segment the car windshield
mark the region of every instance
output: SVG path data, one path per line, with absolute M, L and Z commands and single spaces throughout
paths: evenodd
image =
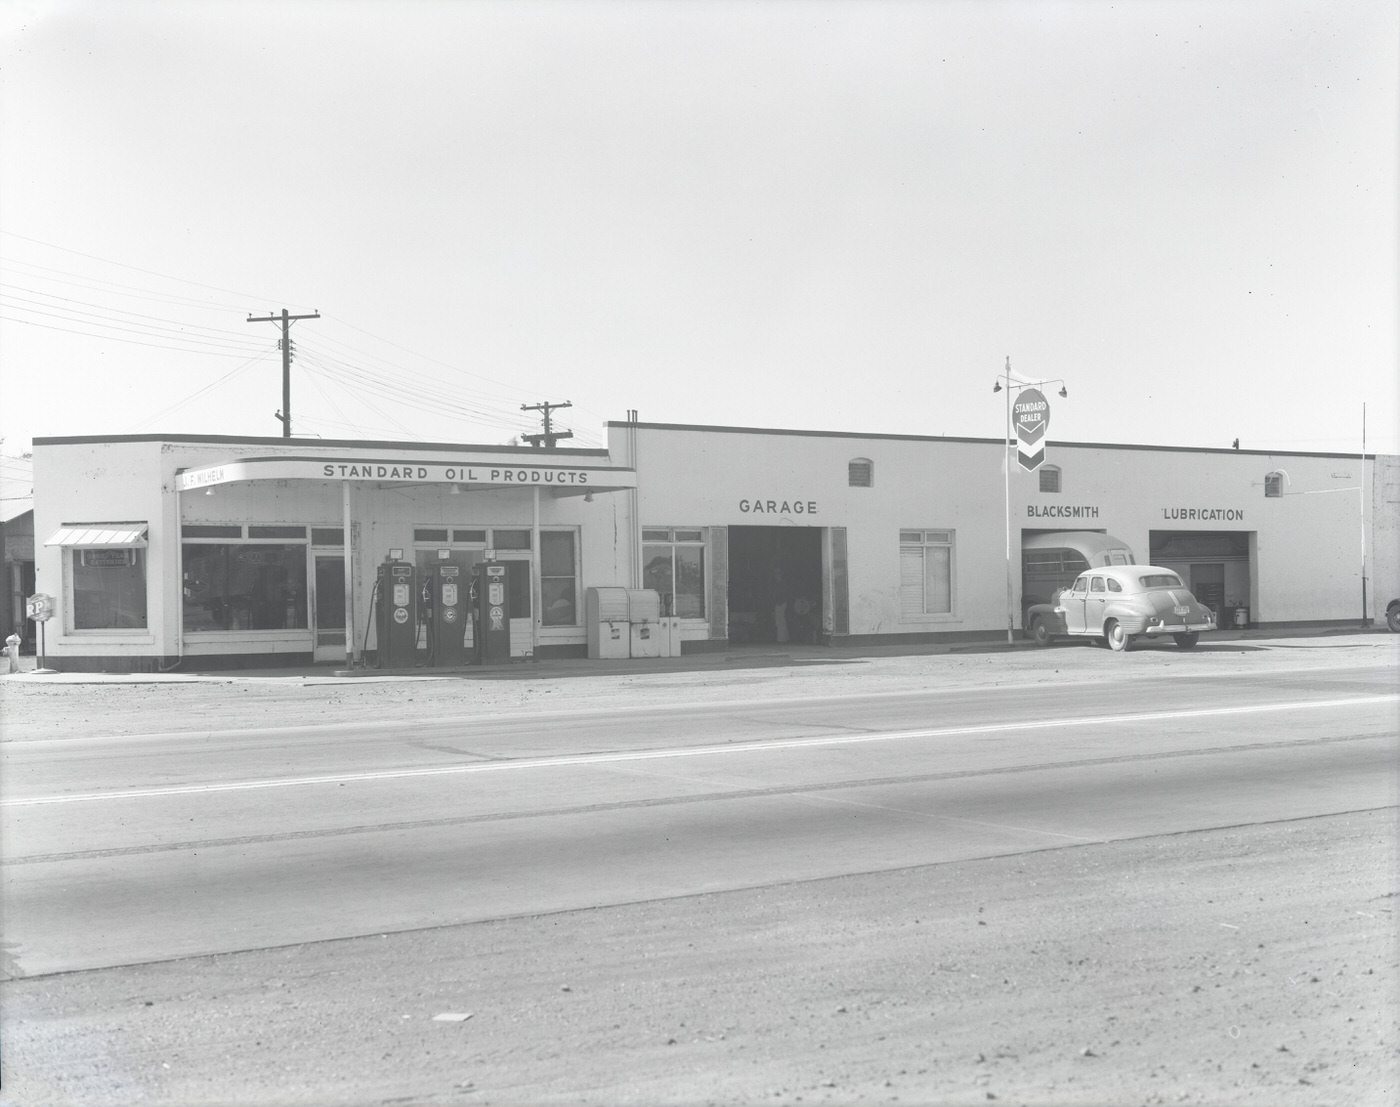
M 1140 577 L 1140 584 L 1144 589 L 1157 588 L 1179 588 L 1184 586 L 1177 574 L 1167 573 L 1160 574 L 1145 574 Z

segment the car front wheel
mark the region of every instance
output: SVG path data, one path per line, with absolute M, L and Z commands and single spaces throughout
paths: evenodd
M 1120 623 L 1112 619 L 1105 627 L 1105 636 L 1111 649 L 1118 652 L 1124 652 L 1130 649 L 1132 642 L 1132 637 L 1124 631 Z
M 1185 649 L 1189 649 L 1193 647 L 1197 644 L 1199 637 L 1198 632 L 1188 632 L 1174 635 L 1174 639 L 1179 648 Z
M 1050 645 L 1052 637 L 1044 619 L 1037 618 L 1032 621 L 1030 632 L 1031 639 L 1037 647 L 1046 647 Z
M 1391 632 L 1400 633 L 1400 603 L 1392 606 L 1387 610 L 1387 624 L 1388 628 Z

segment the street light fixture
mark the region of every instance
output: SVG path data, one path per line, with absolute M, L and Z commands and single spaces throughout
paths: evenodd
M 1012 394 L 1024 389 L 1056 384 L 1062 385 L 1057 394 L 1062 398 L 1068 398 L 1067 386 L 1062 379 L 1036 380 L 1025 380 L 1013 374 L 1008 355 L 1004 372 L 998 376 L 994 385 L 993 393 L 1006 392 L 1006 449 L 1004 453 L 1004 478 L 1006 590 L 1007 632 L 1008 644 L 1014 643 L 1014 598 L 1012 558 L 1010 488 L 1010 474 L 1014 461 L 1012 454 L 1014 450 L 1015 434 L 1012 422 Z

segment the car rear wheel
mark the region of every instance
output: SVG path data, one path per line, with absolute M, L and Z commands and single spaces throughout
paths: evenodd
M 1110 620 L 1105 627 L 1105 637 L 1112 650 L 1119 652 L 1124 652 L 1130 649 L 1132 642 L 1132 636 L 1125 632 L 1120 623 L 1115 620 Z
M 1030 636 L 1035 645 L 1039 647 L 1046 647 L 1050 645 L 1052 638 L 1045 620 L 1040 617 L 1033 619 L 1030 630 Z
M 1179 648 L 1186 649 L 1192 648 L 1197 644 L 1199 637 L 1198 632 L 1189 632 L 1174 635 L 1174 639 Z
M 1400 633 L 1400 604 L 1393 604 L 1388 608 L 1386 617 L 1388 629 L 1392 632 Z

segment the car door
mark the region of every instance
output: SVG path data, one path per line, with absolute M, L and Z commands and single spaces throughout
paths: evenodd
M 1084 615 L 1088 575 L 1080 575 L 1069 589 L 1061 593 L 1057 607 L 1063 617 L 1066 631 L 1071 634 L 1085 633 Z
M 1084 606 L 1084 633 L 1099 634 L 1104 622 L 1108 594 L 1105 579 L 1102 575 L 1094 574 L 1089 577 L 1089 587 Z

